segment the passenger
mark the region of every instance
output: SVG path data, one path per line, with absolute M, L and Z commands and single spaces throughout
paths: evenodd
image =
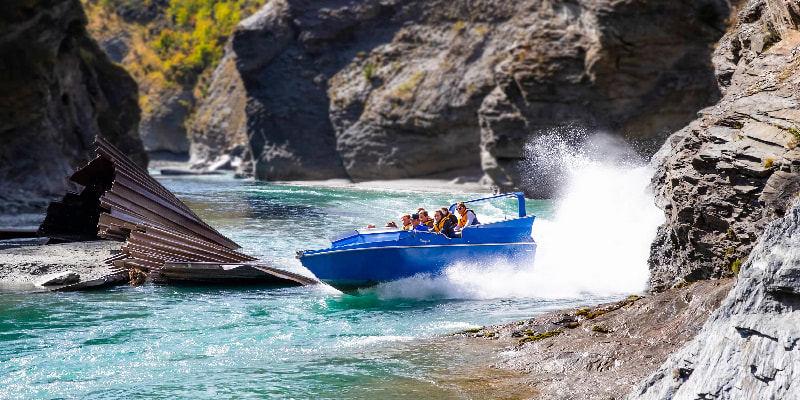
M 438 233 L 442 234 L 449 238 L 455 237 L 454 228 L 453 230 L 454 225 L 450 219 L 443 216 L 442 210 L 437 210 L 434 214 L 435 221 L 433 230 Z
M 376 225 L 374 224 L 368 224 L 367 229 L 371 229 L 376 228 Z
M 411 218 L 410 214 L 406 214 L 401 217 L 402 221 L 402 226 L 403 226 L 402 230 L 406 230 L 407 231 L 413 229 Z
M 398 227 L 395 221 L 390 221 L 384 226 L 387 227 L 391 227 L 398 228 Z
M 430 230 L 432 230 L 434 226 L 434 220 L 430 218 L 428 213 L 427 211 L 423 209 L 423 210 L 419 212 L 420 222 L 424 225 Z
M 467 208 L 464 202 L 459 202 L 456 207 L 457 212 L 461 215 L 458 225 L 460 229 L 480 224 L 480 223 L 477 219 L 475 212 L 472 210 Z
M 446 207 L 442 207 L 441 209 L 443 217 L 449 219 L 453 225 L 454 229 L 458 224 L 458 219 L 455 215 L 450 213 L 448 208 Z
M 419 217 L 419 214 L 416 213 L 411 215 L 411 222 L 413 227 L 412 228 L 413 230 L 422 231 L 427 231 L 429 230 L 427 226 L 422 224 Z

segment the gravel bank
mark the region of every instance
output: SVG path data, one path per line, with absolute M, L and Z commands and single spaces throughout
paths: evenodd
M 0 250 L 0 288 L 7 289 L 37 289 L 35 283 L 46 275 L 68 271 L 73 271 L 79 274 L 82 281 L 95 279 L 110 274 L 112 270 L 102 262 L 120 249 L 121 243 L 110 241 L 84 242 L 34 246 L 29 246 Z

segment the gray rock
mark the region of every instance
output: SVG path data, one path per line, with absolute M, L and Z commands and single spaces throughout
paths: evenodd
M 58 273 L 48 274 L 37 280 L 36 285 L 41 286 L 47 286 L 66 285 L 80 282 L 80 276 L 77 272 L 71 271 L 64 271 Z
M 143 167 L 148 163 L 138 135 L 139 111 L 136 84 L 123 68 L 110 62 L 105 54 L 86 32 L 86 18 L 79 0 L 27 1 L 24 7 L 18 2 L 3 2 L 0 6 L 0 137 L 0 213 L 43 212 L 48 198 L 58 196 L 71 187 L 65 178 L 78 166 L 85 164 L 94 154 L 93 142 L 96 135 L 102 135 Z
M 327 114 L 328 104 L 323 82 L 317 83 L 309 76 L 319 74 L 321 60 L 308 52 L 306 45 L 312 41 L 312 32 L 303 32 L 301 26 L 318 6 L 299 2 L 300 6 L 293 9 L 288 1 L 270 1 L 257 13 L 241 22 L 231 39 L 232 47 L 236 54 L 235 61 L 247 94 L 246 109 L 246 123 L 250 157 L 253 161 L 254 174 L 257 178 L 268 180 L 301 179 L 322 179 L 344 177 L 345 173 L 335 149 L 334 133 Z M 307 5 L 309 14 L 304 14 Z
M 492 373 L 491 385 L 495 392 L 485 397 L 496 398 L 496 393 L 509 393 L 509 386 L 518 388 L 517 398 L 550 399 L 618 399 L 623 397 L 642 380 L 659 368 L 672 352 L 680 348 L 700 331 L 704 323 L 730 291 L 732 279 L 702 282 L 641 298 L 634 296 L 625 300 L 579 309 L 557 311 L 507 325 L 482 327 L 478 332 L 464 333 L 474 341 L 495 342 L 496 349 L 503 345 L 502 352 L 492 357 L 491 369 L 499 374 Z M 516 372 L 511 379 L 505 378 L 504 369 Z M 481 371 L 489 370 L 489 366 L 481 367 Z M 549 333 L 556 336 L 541 338 Z
M 244 155 L 244 150 L 247 145 L 246 122 L 246 115 L 245 110 L 247 99 L 243 84 L 235 63 L 233 53 L 227 45 L 225 55 L 214 73 L 208 96 L 201 104 L 190 130 L 191 141 L 190 156 L 190 163 L 193 168 L 200 169 L 208 167 L 222 157 L 241 160 Z M 239 173 L 253 173 L 245 170 Z M 242 162 L 238 161 L 237 166 Z
M 640 143 L 640 150 L 647 155 L 664 140 L 664 132 L 674 131 L 694 118 L 696 110 L 714 101 L 718 95 L 710 64 L 708 47 L 717 40 L 729 7 L 725 1 L 708 1 L 692 4 L 668 1 L 636 2 L 554 2 L 545 2 L 530 15 L 520 12 L 508 35 L 504 35 L 504 52 L 493 71 L 497 86 L 484 101 L 480 111 L 482 163 L 487 174 L 501 188 L 522 187 L 533 196 L 550 196 L 561 174 L 559 168 L 550 168 L 549 154 L 523 154 L 523 148 L 553 133 L 578 139 L 584 129 L 612 132 L 625 138 L 632 143 Z
M 139 133 L 146 152 L 159 152 L 166 151 L 177 154 L 189 153 L 190 145 L 185 124 L 194 105 L 195 100 L 191 90 L 169 88 L 156 93 L 151 93 L 150 104 L 155 104 L 155 107 L 147 107 L 143 112 Z
M 797 241 L 800 236 L 800 206 L 794 205 L 785 217 L 770 224 L 761 236 L 742 269 L 733 289 L 696 337 L 683 348 L 669 357 L 659 370 L 642 383 L 629 395 L 628 399 L 689 399 L 704 398 L 748 400 L 800 398 L 800 384 L 796 378 L 800 373 L 800 255 L 797 250 Z
M 661 141 L 663 132 L 683 126 L 718 93 L 707 49 L 718 38 L 729 9 L 725 0 L 707 0 L 692 4 L 662 0 L 641 4 L 628 1 L 544 1 L 502 2 L 483 0 L 469 2 L 392 0 L 332 1 L 277 0 L 269 2 L 261 11 L 241 23 L 231 39 L 232 54 L 225 55 L 236 65 L 243 89 L 232 71 L 216 74 L 213 86 L 246 93 L 246 131 L 250 164 L 259 179 L 311 179 L 346 177 L 356 180 L 407 178 L 482 167 L 486 174 L 484 181 L 505 189 L 522 187 L 535 192 L 527 180 L 536 164 L 525 163 L 525 145 L 548 129 L 570 123 L 604 128 L 636 141 Z M 243 117 L 230 123 L 213 116 L 193 128 L 192 138 L 205 144 L 193 147 L 193 159 L 205 165 L 225 151 L 223 146 L 207 146 L 222 134 L 239 135 Z M 200 115 L 238 114 L 241 94 L 231 104 L 223 105 L 227 90 L 217 90 L 206 99 Z M 550 194 L 547 180 L 538 194 Z
M 786 28 L 795 24 L 789 16 L 797 6 L 789 3 L 752 0 L 740 11 L 737 25 L 722 38 L 714 56 L 718 80 L 724 96 L 717 105 L 701 111 L 698 119 L 673 135 L 653 159 L 656 172 L 653 181 L 657 204 L 665 210 L 666 222 L 660 229 L 651 249 L 651 290 L 660 291 L 680 282 L 732 276 L 734 264 L 744 261 L 767 222 L 784 214 L 786 207 L 800 189 L 800 152 L 796 148 L 800 135 L 800 110 L 796 86 L 800 78 L 795 65 L 800 46 L 800 35 Z M 773 32 L 771 44 L 754 46 L 752 36 L 765 31 Z

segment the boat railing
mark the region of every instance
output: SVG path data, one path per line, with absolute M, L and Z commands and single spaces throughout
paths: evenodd
M 510 193 L 506 193 L 489 197 L 477 199 L 466 201 L 463 203 L 471 203 L 489 200 L 498 198 L 511 197 L 516 197 L 518 201 L 518 207 L 519 217 L 521 218 L 526 216 L 526 212 L 525 203 L 524 193 L 520 192 L 514 192 Z M 453 203 L 449 208 L 449 213 L 455 213 L 455 208 L 458 203 Z

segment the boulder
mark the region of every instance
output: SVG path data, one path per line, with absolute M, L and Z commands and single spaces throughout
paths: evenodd
M 195 106 L 195 100 L 190 89 L 169 88 L 153 88 L 148 95 L 148 105 L 144 108 L 139 131 L 144 148 L 149 152 L 161 152 L 165 151 L 176 154 L 185 154 L 189 152 L 190 144 L 185 123 L 191 111 Z
M 228 46 L 224 57 L 214 72 L 212 82 L 209 88 L 209 94 L 206 101 L 202 102 L 190 129 L 191 142 L 190 153 L 190 164 L 195 169 L 203 169 L 218 163 L 223 159 L 231 160 L 230 167 L 234 168 L 240 166 L 247 143 L 246 123 L 247 119 L 245 111 L 247 99 L 243 84 L 234 60 L 234 55 Z M 252 170 L 241 170 L 240 173 L 252 174 Z
M 36 285 L 41 286 L 46 286 L 67 285 L 80 282 L 80 276 L 77 272 L 71 271 L 62 271 L 64 272 L 55 273 L 46 275 L 37 280 Z

